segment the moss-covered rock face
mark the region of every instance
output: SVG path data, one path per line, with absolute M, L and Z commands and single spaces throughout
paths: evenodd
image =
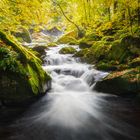
M 79 47 L 82 49 L 86 48 L 90 48 L 96 40 L 97 41 L 98 41 L 102 38 L 98 35 L 93 33 L 91 34 L 89 34 L 87 35 L 79 41 Z
M 77 45 L 78 44 L 77 37 L 78 39 L 78 35 L 77 31 L 74 30 L 65 34 L 57 40 L 57 43 L 60 44 L 64 44 Z
M 117 70 L 117 66 L 110 63 L 100 62 L 96 64 L 96 68 L 99 70 L 108 71 L 113 71 Z
M 137 93 L 137 95 L 140 91 L 140 67 L 136 67 L 138 68 L 123 70 L 125 71 L 113 72 L 110 74 L 105 78 L 101 81 L 97 82 L 96 87 L 95 85 L 95 90 L 96 90 L 100 92 L 104 92 L 113 94 L 124 95 L 122 94 Z
M 47 82 L 49 84 L 51 79 L 49 75 L 42 69 L 41 64 L 41 60 L 37 57 L 36 57 L 34 53 L 28 49 L 20 45 L 10 36 L 8 36 L 2 32 L 0 32 L 0 76 L 1 74 L 0 83 L 0 90 L 1 88 L 0 96 L 0 100 L 7 100 L 20 102 L 36 96 L 41 95 L 41 93 L 45 93 L 45 91 L 51 86 L 47 86 Z
M 83 49 L 79 51 L 74 54 L 74 57 L 82 57 L 82 58 L 86 57 L 86 56 L 89 51 L 89 49 L 87 48 L 85 49 Z
M 45 50 L 49 48 L 46 46 L 38 45 L 34 47 L 33 46 L 33 50 L 39 53 L 38 56 L 39 57 L 40 57 L 46 54 L 46 51 Z
M 140 41 L 140 37 L 136 37 L 129 35 L 125 37 L 124 37 L 121 42 L 122 45 L 127 47 L 130 51 L 132 54 L 136 55 L 140 55 L 140 49 L 139 51 L 140 46 L 139 48 Z
M 65 36 L 63 36 L 59 39 L 58 39 L 57 43 L 60 44 L 67 44 L 74 45 L 78 44 L 78 42 L 75 38 L 67 36 L 63 35 Z
M 59 53 L 62 54 L 73 54 L 77 52 L 77 50 L 75 48 L 71 47 L 65 47 L 61 49 L 60 49 Z
M 27 29 L 22 27 L 22 28 L 19 29 L 19 31 L 11 33 L 19 40 L 17 41 L 30 43 L 32 42 L 32 39 L 30 33 Z

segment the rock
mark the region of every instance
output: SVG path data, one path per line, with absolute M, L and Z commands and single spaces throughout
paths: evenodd
M 133 55 L 140 55 L 140 45 L 139 47 L 140 41 L 140 37 L 137 37 L 129 35 L 127 36 L 124 37 L 124 39 L 123 37 L 121 42 L 122 46 L 126 46 L 130 51 Z
M 61 49 L 60 49 L 59 53 L 62 54 L 73 54 L 77 52 L 75 48 L 71 47 L 65 47 Z
M 110 64 L 110 63 L 101 62 L 96 64 L 96 68 L 99 70 L 108 71 L 113 71 L 117 70 L 117 66 L 115 65 Z
M 58 36 L 62 34 L 62 32 L 59 28 L 55 26 L 56 27 L 49 28 L 51 29 L 47 29 L 40 31 L 47 35 Z
M 12 33 L 20 42 L 24 42 L 31 43 L 32 41 L 32 39 L 30 33 L 27 29 L 22 27 L 23 28 L 21 28 L 16 32 L 12 32 Z
M 45 50 L 49 48 L 46 46 L 38 45 L 34 47 L 33 46 L 33 50 L 39 53 L 38 57 L 39 56 L 40 57 L 46 54 L 46 51 Z
M 100 92 L 104 92 L 107 93 L 120 95 L 131 94 L 139 94 L 140 90 L 140 79 L 139 75 L 140 69 L 138 68 L 134 68 L 136 69 L 129 69 L 122 71 L 117 72 L 113 72 L 106 77 L 101 81 L 97 82 L 94 88 L 96 90 Z
M 81 49 L 81 50 L 76 52 L 74 55 L 74 57 L 80 57 L 84 58 L 88 52 L 90 50 L 87 48 L 85 49 Z
M 74 45 L 78 44 L 78 42 L 75 38 L 67 36 L 63 35 L 65 36 L 63 36 L 57 40 L 57 43 L 60 44 L 69 44 Z
M 51 43 L 50 43 L 46 46 L 49 47 L 57 47 L 57 44 L 53 42 Z
M 17 43 L 14 39 L 13 37 L 8 36 L 4 33 L 0 31 L 0 40 L 1 44 L 0 51 L 0 100 L 4 100 L 6 102 L 20 102 L 29 100 L 31 98 L 38 97 L 36 96 L 44 95 L 46 91 L 50 88 L 50 84 L 51 78 L 42 68 L 42 63 L 41 61 L 33 52 Z
M 101 37 L 93 33 L 91 34 L 89 34 L 85 36 L 85 37 L 81 39 L 79 43 L 79 47 L 82 49 L 86 48 L 90 48 L 93 44 L 95 41 L 99 41 L 101 38 Z

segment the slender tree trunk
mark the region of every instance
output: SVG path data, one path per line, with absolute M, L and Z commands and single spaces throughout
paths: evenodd
M 84 13 L 85 17 L 86 25 L 87 23 L 87 13 L 85 0 L 83 0 Z
M 138 4 L 137 14 L 138 18 L 138 28 L 140 25 L 140 0 L 137 0 Z
M 111 14 L 110 7 L 107 8 L 108 14 L 108 18 L 110 22 L 111 20 Z
M 133 29 L 133 23 L 131 13 L 130 7 L 128 6 L 127 8 L 128 12 L 129 20 L 131 32 L 133 35 L 132 27 Z
M 83 37 L 83 34 L 78 25 L 69 18 L 67 17 L 63 9 L 60 4 L 54 1 L 53 1 L 60 9 L 63 15 L 67 20 L 68 21 L 76 27 L 78 31 L 78 37 L 81 37 L 79 38 Z

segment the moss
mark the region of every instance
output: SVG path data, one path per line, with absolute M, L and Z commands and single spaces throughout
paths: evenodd
M 49 47 L 57 47 L 57 43 L 51 42 L 53 43 L 50 43 L 46 46 Z
M 65 47 L 61 49 L 60 49 L 59 53 L 62 54 L 73 54 L 77 52 L 75 48 L 71 47 Z
M 110 63 L 100 62 L 96 64 L 96 68 L 99 70 L 108 71 L 113 71 L 117 70 L 117 66 Z
M 134 68 L 138 66 L 140 66 L 140 57 L 136 57 L 138 58 L 134 58 L 131 62 L 130 60 L 129 65 L 131 67 L 135 67 Z
M 74 57 L 86 57 L 87 54 L 89 50 L 88 48 L 84 49 L 83 49 L 79 51 L 74 54 Z
M 109 50 L 107 58 L 110 60 L 120 61 L 118 62 L 121 63 L 127 62 L 127 61 L 131 55 L 131 54 L 128 48 L 126 48 L 128 47 L 124 45 L 119 41 L 121 40 L 116 40 L 118 41 L 114 41 L 111 46 L 110 51 Z
M 129 35 L 127 37 L 126 35 L 123 39 L 122 37 L 121 44 L 122 46 L 126 46 L 130 51 L 132 54 L 136 55 L 140 55 L 139 45 L 140 43 L 140 37 Z
M 12 33 L 18 40 L 18 41 L 22 42 L 26 41 L 24 42 L 31 43 L 32 41 L 30 33 L 26 28 L 22 27 L 23 28 L 19 28 L 17 32 L 12 32 Z
M 46 51 L 44 50 L 48 49 L 48 46 L 38 45 L 32 48 L 32 49 L 37 52 L 38 52 L 38 55 L 36 56 L 40 57 L 41 57 L 41 56 L 46 54 Z
M 113 42 L 114 41 L 114 37 L 112 36 L 104 36 L 102 39 L 102 41 Z
M 0 33 L 0 73 L 2 73 L 5 80 L 6 85 L 2 84 L 3 82 L 4 81 L 0 81 L 1 91 L 0 98 L 11 99 L 15 99 L 15 101 L 17 96 L 18 98 L 18 100 L 23 100 L 22 99 L 24 95 L 24 99 L 27 98 L 35 96 L 45 92 L 44 85 L 44 84 L 48 84 L 46 83 L 51 80 L 50 76 L 43 70 L 41 64 L 42 64 L 41 60 L 37 57 L 36 57 L 34 53 L 28 49 L 23 47 L 16 42 L 15 43 L 14 39 L 6 35 L 5 33 L 1 32 Z M 14 86 L 10 84 L 9 85 L 10 81 L 14 81 Z M 9 91 L 5 89 L 7 87 L 7 89 L 9 89 Z M 11 88 L 12 87 L 13 91 L 10 90 Z M 6 94 L 5 92 L 6 90 Z
M 57 43 L 60 44 L 78 44 L 78 42 L 75 38 L 67 36 L 63 36 L 59 39 L 58 39 Z
M 96 40 L 97 41 L 98 41 L 102 38 L 100 36 L 94 33 L 92 33 L 87 35 L 79 41 L 79 47 L 82 49 L 86 48 L 90 48 Z
M 140 76 L 139 71 L 140 73 L 140 68 L 138 67 L 134 69 L 127 69 L 122 71 L 114 72 L 113 72 L 107 76 L 107 77 L 102 80 L 104 81 L 97 82 L 96 87 L 95 85 L 95 89 L 101 92 L 103 91 L 104 92 L 109 93 L 122 95 L 125 94 L 129 94 L 129 93 L 131 94 L 136 93 L 138 94 L 140 90 Z

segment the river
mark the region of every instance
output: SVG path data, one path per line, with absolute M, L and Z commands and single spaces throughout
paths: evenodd
M 99 93 L 94 90 L 94 86 L 98 80 L 100 80 L 109 73 L 98 71 L 91 65 L 81 62 L 78 58 L 74 58 L 71 54 L 62 55 L 64 54 L 58 54 L 60 49 L 67 45 L 60 45 L 57 47 L 53 47 L 48 50 L 47 51 L 43 68 L 51 74 L 52 78 L 52 89 L 44 96 L 38 101 L 32 105 L 28 108 L 15 120 L 9 123 L 5 122 L 6 123 L 0 126 L 0 140 L 140 140 L 140 102 L 136 98 L 132 98 L 127 97 L 125 98 L 103 93 Z M 78 46 L 72 46 L 79 50 Z

